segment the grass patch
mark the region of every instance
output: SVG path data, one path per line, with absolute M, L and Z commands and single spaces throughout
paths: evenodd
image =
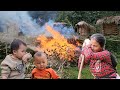
M 89 69 L 89 66 L 85 66 L 87 67 L 83 68 L 81 76 L 81 79 L 94 79 L 94 78 L 91 73 Z
M 63 70 L 62 79 L 77 79 L 78 78 L 78 74 L 79 70 L 78 72 L 78 67 L 71 67 L 67 68 Z M 87 66 L 84 68 L 83 68 L 81 76 L 81 79 L 93 79 L 94 78 L 91 74 L 89 70 L 89 67 Z
M 68 67 L 70 68 L 63 69 L 63 74 L 61 76 L 62 79 L 77 79 L 78 73 L 78 68 L 76 67 Z

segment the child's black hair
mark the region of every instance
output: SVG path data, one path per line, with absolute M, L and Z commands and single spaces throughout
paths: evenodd
M 99 33 L 95 33 L 97 34 L 93 34 L 90 38 L 90 39 L 94 38 L 100 45 L 103 49 L 104 47 L 106 42 L 106 38 L 101 34 Z
M 13 54 L 13 50 L 18 50 L 20 45 L 23 44 L 25 46 L 27 46 L 26 43 L 25 44 L 22 40 L 16 39 L 15 38 L 11 44 L 10 49 L 12 54 Z

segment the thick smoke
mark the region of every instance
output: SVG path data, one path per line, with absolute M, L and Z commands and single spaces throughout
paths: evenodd
M 45 30 L 45 25 L 41 26 L 38 24 L 37 24 L 36 20 L 32 20 L 34 19 L 29 15 L 27 11 L 0 11 L 0 32 L 8 32 L 8 34 L 10 34 L 9 32 L 17 34 L 17 33 L 21 32 L 25 35 L 30 35 L 32 38 L 32 36 L 43 35 L 50 36 L 51 34 Z M 71 27 L 67 27 L 66 24 L 57 24 L 56 26 L 53 20 L 49 20 L 49 21 L 45 23 L 48 23 L 48 25 L 52 26 L 55 30 L 59 32 L 63 35 L 68 38 L 75 34 L 74 30 L 72 26 Z M 14 28 L 11 28 L 12 27 Z
M 23 34 L 28 35 L 26 34 L 31 35 L 33 35 L 31 36 L 36 35 L 40 33 L 44 33 L 41 31 L 40 32 L 40 28 L 38 24 L 32 20 L 32 18 L 28 15 L 27 11 L 0 11 L 0 28 L 1 30 L 0 31 L 4 31 L 3 32 L 7 31 L 8 28 L 6 27 L 11 27 L 14 25 L 17 25 L 15 26 L 14 27 L 18 26 L 16 27 L 18 27 L 17 31 L 18 29 L 18 32 L 23 32 Z M 12 26 L 10 26 L 12 22 L 13 23 L 15 24 L 12 24 Z

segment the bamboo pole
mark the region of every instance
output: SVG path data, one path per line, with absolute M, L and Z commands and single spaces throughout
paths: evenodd
M 79 68 L 78 79 L 81 79 L 81 75 L 82 69 L 84 62 L 84 55 L 81 54 L 80 56 L 81 60 L 82 58 L 81 63 Z

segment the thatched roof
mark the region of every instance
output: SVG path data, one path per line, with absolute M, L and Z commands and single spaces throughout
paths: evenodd
M 85 21 L 81 21 L 79 22 L 74 26 L 79 26 L 82 25 L 80 26 L 84 25 L 88 26 L 88 22 L 87 24 Z
M 110 24 L 111 23 L 120 24 L 120 16 L 111 16 L 109 17 L 105 17 L 101 19 L 97 20 L 96 24 L 98 25 L 99 24 L 104 24 L 102 23 Z
M 82 21 L 78 22 L 75 26 L 76 27 L 80 27 L 84 26 L 90 29 L 91 30 L 95 30 L 95 27 L 89 24 L 84 21 Z

